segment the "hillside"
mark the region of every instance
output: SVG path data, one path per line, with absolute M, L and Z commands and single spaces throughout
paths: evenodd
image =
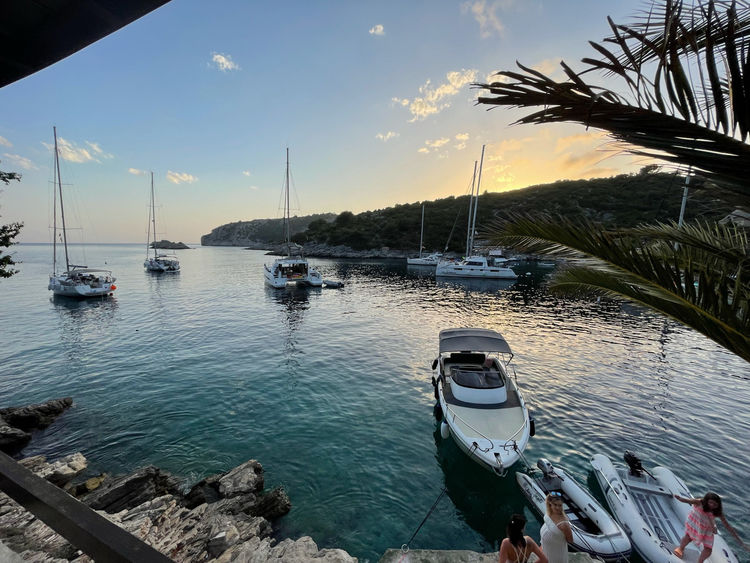
M 679 215 L 684 179 L 673 174 L 657 172 L 647 166 L 640 173 L 588 180 L 563 181 L 502 193 L 485 193 L 479 196 L 477 223 L 480 234 L 483 226 L 508 213 L 527 213 L 542 212 L 570 217 L 586 217 L 609 226 L 626 227 L 648 222 L 676 220 Z M 421 213 L 421 201 L 357 214 L 346 211 L 337 216 L 333 214 L 292 218 L 293 240 L 300 244 L 344 245 L 356 250 L 387 248 L 409 252 L 417 252 L 419 244 Z M 443 251 L 447 245 L 449 251 L 462 252 L 465 242 L 468 208 L 468 195 L 425 202 L 424 248 L 428 251 Z M 283 240 L 282 219 L 233 223 L 216 228 L 200 240 L 203 245 L 238 245 L 265 248 Z M 692 188 L 701 187 L 698 181 L 692 181 L 685 218 L 721 219 L 734 209 L 727 204 L 711 198 L 709 193 Z

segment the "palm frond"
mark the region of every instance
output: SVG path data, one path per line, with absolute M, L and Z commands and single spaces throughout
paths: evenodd
M 588 221 L 541 215 L 537 216 L 511 216 L 509 220 L 490 225 L 485 235 L 494 243 L 512 247 L 523 252 L 553 253 L 570 259 L 571 266 L 553 279 L 552 288 L 561 291 L 620 296 L 656 309 L 702 333 L 750 362 L 750 277 L 748 273 L 747 237 L 743 232 L 732 227 L 695 224 L 685 228 L 670 224 L 655 225 L 623 230 L 608 230 Z

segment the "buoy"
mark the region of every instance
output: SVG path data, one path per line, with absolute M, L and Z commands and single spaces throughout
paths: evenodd
M 111 286 L 111 290 L 116 290 L 117 288 L 113 283 Z
M 446 422 L 442 421 L 440 429 L 441 436 L 443 439 L 447 439 L 449 437 L 450 433 L 449 428 Z

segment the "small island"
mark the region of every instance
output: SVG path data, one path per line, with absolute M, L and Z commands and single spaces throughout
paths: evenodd
M 182 242 L 173 242 L 166 240 L 152 242 L 149 246 L 150 248 L 175 250 L 180 249 L 190 249 L 190 247 Z

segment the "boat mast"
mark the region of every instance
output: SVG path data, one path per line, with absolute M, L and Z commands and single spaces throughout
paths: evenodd
M 421 227 L 420 236 L 419 257 L 420 258 L 422 257 L 423 239 L 424 220 L 425 206 L 423 202 L 422 209 Z
M 473 254 L 474 243 L 474 239 L 476 226 L 476 219 L 478 204 L 478 198 L 480 191 L 481 177 L 482 175 L 483 161 L 485 150 L 485 145 L 483 145 L 479 167 L 479 172 L 477 180 L 477 186 L 475 198 L 474 209 L 471 232 L 471 243 L 470 250 Z
M 289 185 L 290 181 L 289 160 L 289 149 L 287 146 L 286 153 L 286 167 L 285 190 L 285 234 L 287 249 L 287 254 L 290 259 L 291 257 L 290 222 L 290 216 Z
M 62 186 L 60 172 L 59 157 L 59 153 L 55 126 L 53 126 L 55 153 L 55 165 L 57 173 L 58 186 L 60 202 L 62 227 L 63 238 L 66 261 L 66 272 L 70 272 L 70 267 L 68 253 L 66 229 L 65 223 L 63 199 L 62 196 Z
M 470 255 L 471 224 L 472 216 L 472 210 L 474 202 L 474 190 L 476 181 L 477 169 L 477 161 L 475 161 L 470 198 L 469 199 L 469 206 L 467 226 L 467 233 L 465 253 L 465 257 L 469 257 Z
M 155 216 L 155 203 L 154 192 L 153 173 L 151 170 L 151 222 L 153 227 L 154 237 L 153 245 L 154 255 L 154 259 L 158 258 L 157 257 L 157 250 L 155 244 L 156 235 Z

